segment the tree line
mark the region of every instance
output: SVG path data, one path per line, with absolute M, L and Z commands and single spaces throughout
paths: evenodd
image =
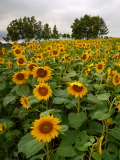
M 53 39 L 58 39 L 61 37 L 65 38 L 82 39 L 86 39 L 97 38 L 103 35 L 105 35 L 109 32 L 107 27 L 102 17 L 96 16 L 90 17 L 92 16 L 85 14 L 87 15 L 85 15 L 79 19 L 77 18 L 75 19 L 73 24 L 70 26 L 72 29 L 72 34 L 65 33 L 63 34 L 59 33 L 56 25 L 53 26 L 53 29 L 51 29 L 51 28 L 48 23 L 47 23 L 43 25 L 41 21 L 37 21 L 34 16 L 30 17 L 27 17 L 16 19 L 11 22 L 10 23 L 6 29 L 7 29 L 7 36 L 2 38 L 7 42 L 12 41 L 16 41 L 20 40 L 29 41 L 33 39 L 40 41 L 42 39 L 46 40 Z

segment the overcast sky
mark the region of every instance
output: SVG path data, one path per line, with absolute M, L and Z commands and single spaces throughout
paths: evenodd
M 82 17 L 86 14 L 93 16 L 99 16 L 103 18 L 109 30 L 109 32 L 108 36 L 115 37 L 120 37 L 120 19 L 119 21 L 120 13 L 120 0 L 0 0 L 0 41 L 3 42 L 5 41 L 1 38 L 6 36 L 7 32 L 6 28 L 12 20 L 22 18 L 25 16 L 30 17 L 34 16 L 37 21 L 41 21 L 43 25 L 47 23 L 48 23 L 52 30 L 54 25 L 56 25 L 59 32 L 60 33 L 67 33 L 71 34 L 72 32 L 71 28 L 69 27 L 74 23 L 74 19 Z

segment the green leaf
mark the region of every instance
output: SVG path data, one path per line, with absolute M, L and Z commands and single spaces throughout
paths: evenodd
M 63 104 L 68 103 L 71 101 L 69 99 L 60 97 L 55 97 L 57 98 L 53 98 L 53 103 L 58 104 L 60 104 L 65 103 Z
M 116 139 L 120 140 L 120 128 L 118 127 L 116 127 L 110 131 L 109 130 L 109 134 L 116 138 Z
M 83 123 L 86 119 L 87 118 L 85 113 L 84 112 L 78 113 L 80 114 L 72 113 L 72 112 L 68 115 L 68 119 L 71 126 L 77 130 Z
M 13 136 L 18 136 L 20 133 L 20 131 L 16 130 L 12 130 L 14 131 L 11 131 L 7 133 L 6 134 L 5 136 L 7 140 L 9 140 L 13 139 Z
M 40 100 L 39 100 L 33 96 L 28 96 L 30 97 L 27 97 L 29 101 L 27 105 L 27 106 L 31 106 L 32 104 L 40 102 Z
M 94 88 L 98 90 L 100 90 L 104 88 L 105 86 L 105 84 L 94 84 Z
M 101 155 L 97 152 L 93 152 L 92 155 L 92 156 L 94 159 L 95 160 L 102 160 L 102 159 Z
M 68 90 L 56 89 L 54 91 L 54 95 L 57 96 L 65 96 L 69 94 L 67 91 Z
M 97 97 L 91 94 L 88 94 L 87 97 L 87 99 L 97 104 L 103 104 Z
M 103 94 L 98 94 L 97 97 L 99 100 L 104 101 L 109 100 L 109 97 L 112 95 L 109 93 L 101 93 Z
M 20 87 L 16 89 L 16 94 L 19 96 L 24 96 L 22 95 L 27 96 L 28 96 L 29 91 L 30 93 L 30 89 L 29 86 L 27 84 L 23 84 L 19 86 Z
M 85 130 L 81 132 L 77 135 L 75 145 L 76 148 L 81 151 L 87 151 L 88 150 L 88 146 L 91 146 L 92 144 L 92 143 L 87 141 L 89 141 L 89 136 L 88 136 L 86 131 Z
M 10 92 L 12 92 L 16 91 L 17 88 L 18 90 L 19 86 L 20 85 L 17 85 L 13 87 Z
M 118 151 L 117 147 L 113 144 L 109 144 L 107 149 L 103 150 L 102 156 L 103 160 L 109 160 L 107 159 L 112 160 L 117 160 L 118 156 Z
M 39 143 L 35 138 L 34 139 L 30 133 L 28 133 L 24 136 L 23 136 L 18 144 L 18 153 L 22 152 L 25 153 L 27 158 L 29 158 L 34 155 L 39 151 L 45 146 L 45 143 L 41 141 Z
M 115 92 L 118 93 L 120 92 L 120 85 L 118 85 L 114 87 Z
M 69 73 L 65 76 L 68 77 L 75 77 L 77 75 L 76 71 L 74 71 Z
M 6 81 L 4 81 L 0 83 L 0 90 L 3 90 L 6 86 Z
M 11 102 L 15 100 L 16 96 L 11 93 L 9 94 L 3 99 L 3 103 L 4 107 L 10 103 Z
M 98 133 L 102 133 L 103 125 L 102 127 L 102 123 L 101 125 L 100 123 L 95 121 L 91 121 L 88 129 L 87 128 L 87 133 L 92 134 L 90 135 L 94 135 Z
M 66 141 L 63 140 L 60 144 L 60 145 L 57 149 L 57 154 L 63 157 L 72 157 L 76 155 L 77 154 L 72 145 L 70 145 L 70 143 Z

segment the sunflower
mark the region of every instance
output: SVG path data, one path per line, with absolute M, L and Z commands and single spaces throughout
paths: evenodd
M 37 81 L 42 82 L 49 81 L 47 80 L 51 79 L 51 74 L 52 70 L 51 72 L 52 69 L 46 66 L 44 67 L 36 67 L 34 68 L 32 73 L 34 77 L 38 77 L 37 80 Z
M 18 72 L 14 74 L 12 79 L 14 83 L 15 82 L 16 84 L 20 84 L 18 85 L 25 83 L 28 78 L 28 74 L 27 71 L 20 71 L 22 72 Z
M 19 56 L 18 55 L 17 61 L 18 62 L 16 62 L 18 66 L 22 65 L 26 65 L 27 60 L 25 56 L 23 55 Z
M 85 62 L 89 59 L 89 55 L 86 51 L 86 53 L 83 53 L 81 59 L 82 57 L 82 61 Z
M 119 84 L 120 84 L 120 75 L 116 72 L 115 72 L 113 77 L 112 82 L 115 86 Z
M 59 50 L 55 49 L 53 50 L 52 51 L 52 56 L 54 57 L 58 57 L 60 53 Z
M 61 122 L 58 118 L 53 117 L 53 115 L 48 115 L 46 116 L 41 116 L 40 119 L 34 121 L 33 123 L 33 127 L 31 127 L 29 128 L 33 130 L 31 130 L 31 135 L 36 138 L 37 141 L 50 142 L 53 138 L 54 140 L 56 136 L 57 138 L 59 134 L 58 130 L 59 131 L 62 127 L 57 124 Z
M 13 68 L 13 63 L 9 60 L 10 61 L 6 62 L 6 68 Z
M 95 68 L 97 72 L 102 72 L 103 71 L 105 67 L 105 63 L 103 62 L 99 62 L 98 65 L 97 63 Z
M 110 78 L 111 72 L 111 68 L 108 68 L 107 72 L 106 83 L 108 83 Z
M 120 113 L 120 103 L 118 103 L 117 110 L 118 108 L 118 113 Z
M 36 85 L 36 86 L 33 90 L 34 96 L 39 100 L 43 100 L 41 99 L 48 100 L 51 95 L 52 97 L 52 91 L 49 85 L 44 83 L 40 83 L 42 84 Z
M 23 52 L 20 48 L 16 47 L 15 48 L 13 51 L 13 53 L 15 56 L 19 56 L 22 55 Z
M 18 45 L 18 42 L 17 41 L 13 41 L 12 44 L 14 46 Z
M 27 65 L 26 68 L 29 74 L 32 74 L 32 72 L 35 66 L 36 68 L 37 66 L 37 64 L 30 62 L 31 63 Z
M 0 132 L 4 131 L 3 130 L 3 126 L 4 125 L 0 124 Z
M 0 59 L 0 64 L 3 64 L 5 59 L 1 58 Z
M 21 96 L 20 102 L 23 106 L 26 110 L 27 109 L 31 108 L 31 106 L 27 106 L 27 105 L 29 101 L 27 97 L 23 96 L 22 98 Z
M 87 91 L 87 88 L 82 84 L 78 82 L 73 82 L 71 83 L 70 83 L 68 87 L 67 88 L 67 89 L 70 94 L 75 96 L 76 97 L 84 97 L 82 96 L 86 95 Z

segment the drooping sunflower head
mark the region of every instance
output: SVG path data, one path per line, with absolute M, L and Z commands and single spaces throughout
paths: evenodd
M 47 80 L 51 79 L 52 69 L 46 66 L 44 67 L 36 67 L 34 68 L 32 73 L 34 77 L 37 77 L 37 81 L 42 82 L 49 81 Z
M 22 72 L 18 72 L 14 74 L 12 78 L 13 82 L 15 82 L 15 83 L 20 85 L 21 84 L 25 83 L 28 78 L 28 73 L 25 71 L 20 71 Z
M 17 64 L 18 66 L 22 65 L 26 65 L 27 60 L 25 56 L 23 55 L 19 56 L 18 56 L 17 60 Z
M 36 85 L 36 86 L 33 90 L 34 96 L 39 100 L 44 100 L 42 99 L 47 100 L 48 100 L 51 95 L 52 97 L 52 91 L 50 87 L 47 83 L 45 84 L 46 83 L 42 83 L 38 85 Z
M 82 84 L 78 82 L 72 82 L 72 84 L 71 82 L 67 88 L 68 92 L 72 95 L 76 97 L 82 97 L 87 94 L 87 90 L 88 91 L 86 87 Z
M 103 62 L 99 62 L 96 66 L 95 68 L 97 72 L 102 72 L 103 71 L 105 67 L 105 63 Z
M 6 68 L 13 68 L 13 64 L 10 60 L 6 62 Z
M 23 106 L 26 110 L 27 109 L 31 108 L 31 106 L 27 106 L 27 105 L 29 101 L 27 97 L 23 96 L 22 98 L 21 96 L 20 102 Z
M 19 56 L 23 54 L 23 52 L 21 48 L 17 47 L 15 47 L 14 51 L 13 49 L 13 53 L 15 56 Z
M 112 82 L 115 86 L 119 84 L 120 84 L 120 76 L 116 71 L 113 77 Z
M 29 127 L 33 130 L 31 130 L 31 135 L 36 138 L 37 141 L 49 142 L 53 139 L 55 139 L 55 137 L 58 137 L 59 133 L 58 131 L 61 129 L 61 126 L 57 124 L 61 122 L 60 119 L 53 117 L 53 115 L 48 115 L 46 116 L 41 116 L 40 119 L 34 121 L 33 123 L 33 127 Z

